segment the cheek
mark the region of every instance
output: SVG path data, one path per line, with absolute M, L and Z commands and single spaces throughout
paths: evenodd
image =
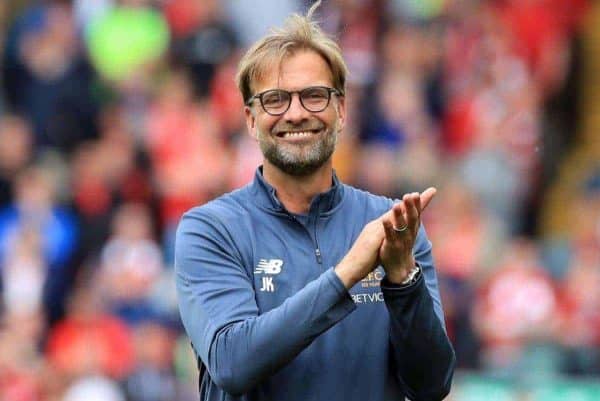
M 328 110 L 327 114 L 322 117 L 323 121 L 330 127 L 334 127 L 339 125 L 339 118 L 340 118 L 339 114 L 336 109 L 331 108 L 333 109 L 329 110 Z
M 257 130 L 258 129 L 263 133 L 270 133 L 276 125 L 279 119 L 279 118 L 264 114 L 260 116 L 256 119 Z
M 256 118 L 256 123 L 260 129 L 264 130 L 267 129 L 270 131 L 275 125 L 279 119 L 280 118 L 276 117 L 270 115 L 266 113 L 262 113 Z

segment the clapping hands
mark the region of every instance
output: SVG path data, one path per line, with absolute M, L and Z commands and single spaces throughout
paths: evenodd
M 415 265 L 412 253 L 420 225 L 420 216 L 435 195 L 436 189 L 432 187 L 420 194 L 416 192 L 406 195 L 387 212 L 379 218 L 368 223 L 361 232 L 352 247 L 335 269 L 345 287 L 349 289 L 368 274 L 379 264 L 383 265 L 388 279 L 394 283 L 401 283 L 408 275 Z

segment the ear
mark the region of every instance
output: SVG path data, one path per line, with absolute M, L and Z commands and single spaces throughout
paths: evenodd
M 338 120 L 338 124 L 339 132 L 343 131 L 344 125 L 345 127 L 346 116 L 345 97 L 341 96 L 337 98 L 337 104 Z
M 245 106 L 244 110 L 248 134 L 255 139 L 257 139 L 256 121 L 256 117 L 251 107 Z

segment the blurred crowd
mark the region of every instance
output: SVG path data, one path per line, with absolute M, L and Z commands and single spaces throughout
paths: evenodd
M 182 212 L 250 181 L 262 158 L 257 145 L 246 133 L 242 101 L 233 80 L 238 59 L 249 44 L 294 11 L 305 12 L 310 2 L 295 0 L 0 0 L 1 86 L 0 121 L 0 401 L 184 401 L 197 399 L 196 363 L 179 321 L 173 279 L 173 239 Z M 600 376 L 600 171 L 592 172 L 571 205 L 573 232 L 567 236 L 543 235 L 539 211 L 562 158 L 574 141 L 577 126 L 578 70 L 582 56 L 579 42 L 588 0 L 325 0 L 318 16 L 324 28 L 338 39 L 350 69 L 347 99 L 349 122 L 339 142 L 333 165 L 344 182 L 393 197 L 435 185 L 439 192 L 424 217 L 434 252 L 450 336 L 454 342 L 460 367 L 508 379 L 526 374 Z

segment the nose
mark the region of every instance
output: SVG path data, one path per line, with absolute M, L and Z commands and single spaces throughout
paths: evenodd
M 310 116 L 310 112 L 303 107 L 301 103 L 299 93 L 293 93 L 291 99 L 290 106 L 286 112 L 283 117 L 287 122 L 292 123 L 298 123 L 308 119 Z

